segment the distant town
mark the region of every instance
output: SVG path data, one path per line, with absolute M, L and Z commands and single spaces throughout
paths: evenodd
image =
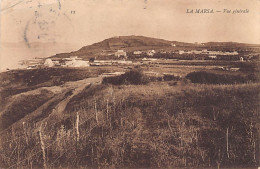
M 163 59 L 186 60 L 222 60 L 237 61 L 244 62 L 249 61 L 258 57 L 258 55 L 247 54 L 242 54 L 237 51 L 217 51 L 204 49 L 200 50 L 174 50 L 170 51 L 162 50 L 142 50 L 144 51 L 138 50 L 129 52 L 122 49 L 113 51 L 109 50 L 102 50 L 98 57 L 92 57 L 87 60 L 82 58 L 78 56 L 71 56 L 64 58 L 57 58 L 53 57 L 45 58 L 37 58 L 29 60 L 25 60 L 21 61 L 21 65 L 24 65 L 27 69 L 31 69 L 45 67 L 83 67 L 94 66 L 115 65 L 141 64 L 146 61 L 155 61 L 159 59 Z M 173 44 L 171 45 L 174 47 L 177 45 Z M 99 59 L 104 57 L 106 59 Z

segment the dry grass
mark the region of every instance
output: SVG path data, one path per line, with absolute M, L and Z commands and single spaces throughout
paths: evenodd
M 62 117 L 51 116 L 49 120 L 42 124 L 42 133 L 46 156 L 46 165 L 50 168 L 64 167 L 73 168 L 85 167 L 90 168 L 130 168 L 151 167 L 155 168 L 190 167 L 252 167 L 259 165 L 258 157 L 259 153 L 259 92 L 260 84 L 255 83 L 234 85 L 194 85 L 190 84 L 184 85 L 169 86 L 167 82 L 157 82 L 147 85 L 123 85 L 117 86 L 107 85 L 91 86 L 78 95 L 73 97 Z M 0 150 L 0 163 L 2 168 L 20 166 L 18 168 L 43 167 L 42 153 L 38 131 L 39 124 L 26 124 L 23 128 L 5 133 L 5 137 L 1 137 Z M 79 141 L 76 129 L 76 112 L 79 112 Z

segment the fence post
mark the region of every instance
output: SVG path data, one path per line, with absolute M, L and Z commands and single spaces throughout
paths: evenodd
M 80 113 L 76 112 L 76 122 L 75 126 L 76 130 L 76 156 L 78 153 L 78 144 L 80 135 L 79 130 L 79 114 Z
M 25 136 L 27 146 L 28 144 L 29 146 L 29 141 L 26 128 L 25 123 L 24 121 L 23 123 L 22 123 Z
M 76 118 L 76 134 L 77 138 L 76 139 L 78 143 L 80 135 L 79 130 L 79 114 L 77 111 Z
M 46 158 L 45 151 L 45 147 L 42 134 L 42 124 L 40 125 L 39 134 L 40 140 L 42 152 L 43 153 L 43 157 L 44 165 L 43 163 L 44 169 L 47 169 Z
M 226 135 L 226 144 L 227 154 L 228 159 L 229 157 L 229 129 L 227 126 Z
M 96 119 L 97 125 L 99 123 L 98 118 L 98 113 L 96 99 L 95 102 L 94 106 L 95 110 Z

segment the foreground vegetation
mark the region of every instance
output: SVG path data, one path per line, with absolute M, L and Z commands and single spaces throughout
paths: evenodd
M 259 136 L 260 130 L 259 101 L 260 83 L 255 83 L 228 85 L 186 84 L 171 86 L 169 82 L 161 82 L 155 81 L 146 85 L 138 84 L 133 86 L 129 83 L 118 85 L 112 85 L 105 83 L 101 85 L 95 85 L 88 87 L 82 92 L 71 99 L 63 114 L 51 114 L 47 119 L 40 122 L 25 122 L 18 126 L 9 128 L 5 130 L 0 143 L 0 160 L 1 168 L 11 167 L 16 168 L 40 167 L 53 168 L 62 167 L 77 168 L 81 167 L 98 168 L 130 168 L 159 167 L 163 168 L 182 167 L 254 167 L 259 165 Z

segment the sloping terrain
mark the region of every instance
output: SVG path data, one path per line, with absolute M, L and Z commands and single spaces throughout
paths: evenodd
M 259 148 L 259 94 L 260 84 L 218 85 L 178 85 L 174 87 L 161 82 L 148 85 L 124 85 L 114 86 L 100 84 L 101 77 L 74 82 L 69 82 L 59 88 L 64 88 L 65 92 L 57 88 L 44 88 L 57 94 L 54 97 L 13 125 L 13 127 L 6 130 L 5 137 L 1 138 L 2 143 L 0 149 L 7 157 L 1 156 L 0 161 L 4 162 L 1 167 L 16 165 L 18 153 L 24 160 L 20 163 L 27 167 L 29 162 L 35 167 L 43 166 L 42 154 L 38 133 L 40 126 L 44 126 L 42 132 L 47 153 L 47 166 L 54 168 L 60 167 L 79 168 L 85 166 L 92 167 L 145 168 L 149 167 L 154 168 L 195 167 L 202 168 L 209 167 L 254 167 L 258 165 Z M 9 141 L 10 147 L 2 146 Z M 23 149 L 15 149 L 18 145 Z M 27 139 L 30 144 L 25 143 Z
M 7 72 L 1 73 L 0 78 L 0 129 L 3 130 L 7 128 L 13 124 L 30 115 L 34 116 L 34 118 L 27 118 L 27 120 L 34 121 L 38 121 L 52 113 L 52 109 L 54 109 L 58 112 L 62 112 L 70 98 L 77 94 L 82 90 L 88 85 L 97 83 L 101 83 L 101 77 L 98 76 L 110 70 L 100 69 L 90 69 L 92 68 L 84 69 L 56 68 L 43 68 L 45 69 L 21 70 L 15 70 Z M 41 119 L 36 116 L 41 116 Z
M 101 83 L 101 77 L 97 77 L 95 78 L 90 78 L 72 82 L 67 82 L 60 86 L 43 87 L 33 90 L 14 95 L 8 98 L 6 102 L 7 104 L 3 106 L 0 115 L 1 126 L 0 127 L 1 129 L 5 129 L 22 119 L 28 122 L 35 122 L 40 121 L 45 117 L 46 117 L 53 112 L 57 113 L 62 114 L 67 104 L 71 98 L 79 93 L 89 85 L 92 83 Z

